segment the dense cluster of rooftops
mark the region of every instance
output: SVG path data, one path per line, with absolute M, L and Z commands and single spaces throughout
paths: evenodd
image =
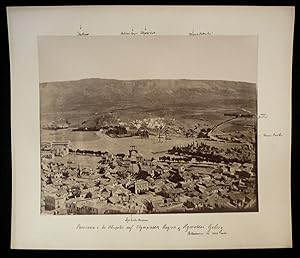
M 96 166 L 83 166 L 77 162 L 63 158 L 72 155 L 81 155 L 80 152 L 70 152 L 70 142 L 43 142 L 41 148 L 41 185 L 42 189 L 41 200 L 41 213 L 60 215 L 69 214 L 123 214 L 146 213 L 173 213 L 196 212 L 239 211 L 257 211 L 257 178 L 255 168 L 252 163 L 242 163 L 234 162 L 229 164 L 210 162 L 202 162 L 192 159 L 188 162 L 181 161 L 154 159 L 156 158 L 147 159 L 137 150 L 135 146 L 131 146 L 127 154 L 114 154 L 106 152 L 100 152 L 95 157 L 98 161 Z

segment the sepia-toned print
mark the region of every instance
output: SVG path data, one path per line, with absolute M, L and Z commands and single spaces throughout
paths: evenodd
M 64 215 L 128 214 L 194 213 L 223 212 L 258 212 L 257 177 L 257 38 L 253 36 L 99 36 L 83 35 L 79 36 L 44 36 L 38 38 L 40 83 L 41 187 L 41 214 Z

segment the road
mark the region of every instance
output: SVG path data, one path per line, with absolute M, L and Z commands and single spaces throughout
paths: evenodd
M 223 142 L 227 142 L 228 141 L 224 140 L 218 138 L 211 134 L 217 129 L 217 128 L 235 119 L 240 118 L 238 117 L 233 117 L 229 119 L 228 119 L 217 124 L 208 132 L 207 136 L 211 139 L 215 141 Z M 242 143 L 247 145 L 249 149 L 253 149 L 253 145 L 249 142 L 244 140 L 243 142 L 241 139 L 241 143 Z
M 225 142 L 225 140 L 222 140 L 212 135 L 212 134 L 216 129 L 224 124 L 229 122 L 233 120 L 239 118 L 237 117 L 232 117 L 217 124 L 213 127 L 212 128 L 207 134 L 207 136 L 213 140 L 218 141 Z

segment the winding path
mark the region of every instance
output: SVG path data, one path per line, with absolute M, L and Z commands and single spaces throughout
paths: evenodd
M 216 129 L 224 124 L 229 122 L 233 120 L 239 118 L 237 117 L 234 117 L 230 118 L 219 123 L 213 126 L 212 128 L 207 134 L 208 137 L 216 141 L 220 141 L 225 142 L 225 140 L 222 140 L 212 135 L 212 134 Z

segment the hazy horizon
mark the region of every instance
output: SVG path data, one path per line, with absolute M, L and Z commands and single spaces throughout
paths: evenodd
M 44 82 L 65 81 L 73 81 L 87 79 L 137 80 L 211 80 L 234 81 L 256 83 L 257 77 L 257 51 L 258 44 L 256 36 L 171 36 L 88 36 L 84 37 L 74 36 L 40 36 L 38 39 L 40 83 Z
M 159 80 L 163 81 L 170 80 L 182 80 L 199 81 L 220 81 L 237 82 L 253 84 L 256 84 L 256 82 L 240 81 L 229 80 L 215 79 L 217 80 L 209 79 L 194 79 L 180 78 L 176 79 L 166 78 L 162 79 L 158 78 L 154 78 L 148 79 L 149 78 L 139 79 L 123 79 L 107 78 L 91 77 L 89 78 L 84 78 L 72 80 L 63 80 L 47 81 L 39 82 L 42 83 L 47 83 L 64 82 L 68 82 L 86 80 L 98 80 L 96 79 L 103 80 L 107 80 L 126 81 L 134 81 L 153 80 Z

